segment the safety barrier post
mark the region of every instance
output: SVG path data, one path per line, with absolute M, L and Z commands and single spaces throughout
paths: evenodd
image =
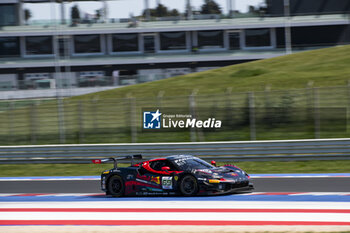
M 8 128 L 10 140 L 11 143 L 14 142 L 14 116 L 13 112 L 14 106 L 15 103 L 12 101 L 8 103 L 7 110 L 7 116 Z
M 318 139 L 320 138 L 320 114 L 319 94 L 319 90 L 316 88 L 314 88 L 314 124 L 315 138 Z
M 37 120 L 38 115 L 37 114 L 36 104 L 34 103 L 32 104 L 31 105 L 29 110 L 30 112 L 30 126 L 31 138 L 31 142 L 32 144 L 36 144 L 37 140 L 36 133 L 38 127 Z
M 58 96 L 57 101 L 57 106 L 58 118 L 59 136 L 59 140 L 61 144 L 64 144 L 66 140 L 65 133 L 64 113 L 64 105 L 62 97 Z
M 194 119 L 196 117 L 195 104 L 195 96 L 198 91 L 197 89 L 194 89 L 190 95 L 189 96 L 189 100 L 190 116 L 191 114 Z M 195 129 L 191 127 L 190 130 L 190 134 L 191 142 L 193 142 L 197 141 L 196 133 Z
M 254 96 L 254 92 L 250 92 L 248 93 L 249 111 L 249 117 L 250 135 L 250 140 L 256 140 L 256 131 L 255 114 L 255 109 Z
M 81 101 L 79 101 L 77 107 L 78 116 L 79 130 L 79 135 L 78 140 L 79 138 L 79 143 L 84 143 L 84 126 L 83 109 L 83 102 Z
M 131 128 L 131 141 L 132 143 L 136 143 L 137 141 L 137 127 L 136 110 L 136 98 L 130 98 L 130 114 L 131 120 L 130 124 Z
M 98 106 L 99 108 L 98 98 L 95 98 L 91 99 L 91 111 L 93 115 L 93 125 L 94 131 L 96 134 L 98 127 L 99 129 L 98 122 L 98 114 L 97 114 L 99 111 Z

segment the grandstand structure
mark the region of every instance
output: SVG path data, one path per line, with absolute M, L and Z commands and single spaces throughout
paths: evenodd
M 89 87 L 118 86 L 161 79 L 238 63 L 280 56 L 292 52 L 350 43 L 350 17 L 348 13 L 348 0 L 338 0 L 345 3 L 340 6 L 343 10 L 329 12 L 325 11 L 316 12 L 312 9 L 301 15 L 292 11 L 300 0 L 284 1 L 285 5 L 280 6 L 281 1 L 269 0 L 267 12 L 260 15 L 245 15 L 235 16 L 230 8 L 228 16 L 210 15 L 206 16 L 190 15 L 168 18 L 146 18 L 115 19 L 104 16 L 102 21 L 87 20 L 75 23 L 66 22 L 62 16 L 59 23 L 25 24 L 23 16 L 23 3 L 33 2 L 42 3 L 50 0 L 1 0 L 0 5 L 0 91 L 10 91 L 36 89 L 56 89 Z M 109 3 L 102 1 L 105 8 Z M 318 0 L 312 2 L 323 2 Z

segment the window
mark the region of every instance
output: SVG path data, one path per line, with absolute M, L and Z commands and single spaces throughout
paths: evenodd
M 203 49 L 208 48 L 222 48 L 224 47 L 223 42 L 223 31 L 198 31 L 198 44 L 199 48 Z
M 247 29 L 249 30 L 245 30 L 245 35 L 246 47 L 258 47 L 271 46 L 270 33 L 270 29 Z
M 143 36 L 144 52 L 147 53 L 154 53 L 155 51 L 155 35 L 146 35 L 148 34 L 144 35 Z
M 34 36 L 32 37 L 27 37 L 25 38 L 26 50 L 26 54 L 29 55 L 42 55 L 53 54 L 53 44 L 52 37 L 50 36 Z
M 186 48 L 186 33 L 184 32 L 162 32 L 164 33 L 160 33 L 160 44 L 161 50 L 185 50 Z
M 138 34 L 114 34 L 112 36 L 113 52 L 126 52 L 139 51 L 139 47 Z
M 240 32 L 230 32 L 228 33 L 229 41 L 229 46 L 230 50 L 239 50 L 240 48 Z
M 172 171 L 176 170 L 173 164 L 167 160 L 156 160 L 158 161 L 154 161 L 150 162 L 150 167 L 154 170 L 158 171 L 162 171 L 161 167 L 169 167 L 171 171 Z
M 101 51 L 100 39 L 100 35 L 77 35 L 79 36 L 74 36 L 74 43 L 75 53 L 100 53 Z
M 0 7 L 0 26 L 13 26 L 18 25 L 17 14 L 17 8 L 15 4 L 1 4 Z
M 180 169 L 184 171 L 194 169 L 211 169 L 215 168 L 215 167 L 208 163 L 198 158 L 185 158 L 187 157 L 183 158 L 175 159 L 174 162 Z
M 19 38 L 15 37 L 0 37 L 0 57 L 7 57 L 18 56 L 20 55 L 20 51 Z

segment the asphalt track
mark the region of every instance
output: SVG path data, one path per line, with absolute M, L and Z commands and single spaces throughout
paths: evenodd
M 256 192 L 350 192 L 350 177 L 324 177 L 320 178 L 262 178 L 252 179 Z M 42 180 L 38 181 L 0 181 L 0 193 L 97 193 L 101 192 L 100 188 L 100 184 L 98 180 L 61 180 L 49 181 Z

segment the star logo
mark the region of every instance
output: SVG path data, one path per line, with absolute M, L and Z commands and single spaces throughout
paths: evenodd
M 161 116 L 161 113 L 159 113 L 159 108 L 155 113 L 151 113 L 151 114 L 153 117 L 151 121 L 152 122 L 155 120 L 159 121 L 159 116 Z
M 160 129 L 161 127 L 161 116 L 162 114 L 158 108 L 156 112 L 143 112 L 143 128 L 146 129 Z

